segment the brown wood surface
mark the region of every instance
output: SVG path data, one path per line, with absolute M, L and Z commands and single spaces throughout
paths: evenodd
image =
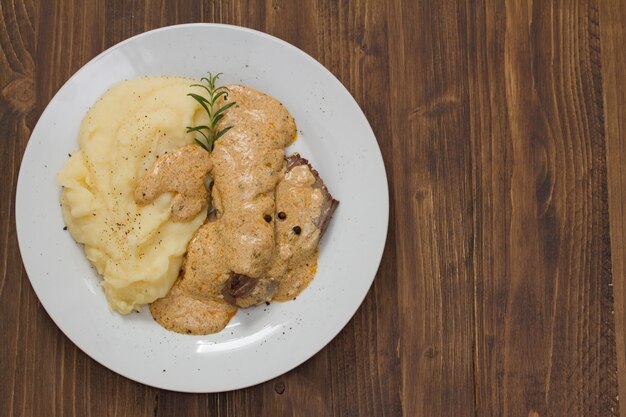
M 621 1 L 425 1 L 379 0 L 298 2 L 274 0 L 246 1 L 0 0 L 0 397 L 0 415 L 15 416 L 459 416 L 604 416 L 625 414 L 626 390 L 626 189 L 626 3 Z M 377 136 L 387 168 L 390 186 L 391 218 L 386 250 L 374 285 L 355 317 L 325 349 L 295 370 L 258 386 L 222 394 L 192 395 L 159 390 L 127 380 L 91 360 L 60 332 L 38 302 L 23 269 L 16 240 L 14 202 L 19 163 L 33 126 L 55 92 L 82 65 L 108 47 L 139 32 L 167 25 L 196 21 L 229 23 L 262 30 L 292 43 L 316 58 L 338 77 L 361 105 Z
M 626 328 L 626 278 L 626 95 L 626 55 L 623 50 L 626 43 L 626 30 L 624 17 L 626 17 L 626 2 L 614 2 L 606 1 L 600 3 L 600 21 L 603 100 L 605 123 L 609 212 L 613 283 L 614 293 L 615 330 L 617 357 L 617 369 L 619 377 L 619 397 L 625 399 L 619 403 L 620 415 L 626 416 Z

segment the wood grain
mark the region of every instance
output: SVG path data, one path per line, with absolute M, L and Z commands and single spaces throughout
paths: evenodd
M 477 409 L 479 415 L 509 416 L 608 415 L 617 414 L 617 388 L 608 232 L 605 143 L 601 84 L 597 6 L 592 3 L 564 2 L 557 6 L 544 1 L 527 4 L 494 2 L 478 5 L 468 2 L 471 25 L 469 36 L 474 48 L 469 51 L 471 88 L 474 201 L 476 311 Z
M 626 214 L 626 135 L 626 82 L 626 56 L 623 52 L 626 41 L 626 31 L 624 24 L 626 17 L 626 4 L 622 2 L 599 2 L 601 46 L 602 76 L 604 99 L 606 139 L 608 189 L 612 267 L 615 301 L 615 323 L 619 385 L 619 398 L 626 399 L 626 330 Z M 620 402 L 620 415 L 626 415 L 626 400 Z
M 624 55 L 626 4 L 615 1 L 427 1 L 379 0 L 298 2 L 278 0 L 203 1 L 125 0 L 0 0 L 0 241 L 0 338 L 0 415 L 17 416 L 425 416 L 593 416 L 626 415 L 626 406 L 619 404 L 618 389 L 626 399 L 626 267 L 626 192 L 626 146 L 622 133 L 626 128 L 626 59 Z M 332 71 L 360 103 L 380 143 L 390 185 L 391 217 L 385 253 L 374 285 L 354 318 L 325 349 L 291 372 L 255 387 L 221 394 L 181 394 L 148 387 L 123 378 L 91 360 L 62 334 L 40 306 L 21 264 L 15 230 L 14 200 L 18 169 L 30 132 L 52 96 L 77 69 L 109 46 L 141 32 L 166 25 L 197 21 L 229 23 L 265 31 L 300 47 Z
M 401 337 L 403 410 L 405 416 L 474 416 L 473 329 L 473 284 L 471 270 L 471 249 L 472 237 L 470 155 L 467 69 L 465 51 L 467 47 L 465 14 L 456 1 L 443 1 L 434 6 L 425 2 L 395 2 L 388 4 L 389 20 L 389 54 L 397 59 L 389 65 L 392 94 L 391 108 L 393 161 L 394 182 L 392 192 L 395 196 L 396 218 L 392 226 L 397 232 L 397 248 L 398 282 Z

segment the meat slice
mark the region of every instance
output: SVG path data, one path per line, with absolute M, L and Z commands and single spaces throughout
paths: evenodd
M 239 274 L 232 274 L 225 283 L 222 293 L 226 301 L 243 308 L 269 301 L 278 293 L 280 299 L 286 299 L 303 290 L 315 273 L 316 251 L 319 242 L 339 202 L 333 198 L 316 170 L 312 168 L 309 162 L 296 153 L 286 158 L 286 166 L 284 174 L 276 189 L 276 212 L 274 216 L 275 234 L 276 243 L 270 268 L 262 278 L 253 278 Z M 298 270 L 300 277 L 306 276 L 305 282 L 290 282 L 287 288 L 282 288 L 286 280 L 292 281 Z
M 237 306 L 244 308 L 263 303 L 270 300 L 278 286 L 278 282 L 274 279 L 268 278 L 263 278 L 259 279 L 233 273 L 225 284 L 222 292 L 225 301 Z
M 307 165 L 315 178 L 315 183 L 313 184 L 313 188 L 321 190 L 324 201 L 321 210 L 320 215 L 312 220 L 315 225 L 320 229 L 320 239 L 325 231 L 334 212 L 339 205 L 339 201 L 333 198 L 317 171 L 312 167 L 308 160 L 302 157 L 297 153 L 295 153 L 286 158 L 287 170 L 288 171 L 297 166 Z

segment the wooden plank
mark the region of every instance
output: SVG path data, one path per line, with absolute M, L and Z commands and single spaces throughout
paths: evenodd
M 626 2 L 599 1 L 603 94 L 605 115 L 607 173 L 611 247 L 612 265 L 615 303 L 615 324 L 620 406 L 620 414 L 626 417 L 626 268 L 626 164 L 626 114 L 624 110 L 626 106 L 626 56 L 623 49 L 626 44 L 626 29 L 624 25 L 626 18 Z
M 468 61 L 470 66 L 471 146 L 474 170 L 473 190 L 476 303 L 476 353 L 477 415 L 482 416 L 604 416 L 617 414 L 611 280 L 606 191 L 605 143 L 598 47 L 598 20 L 595 2 L 510 2 L 490 1 L 483 4 L 468 1 L 469 41 Z
M 328 377 L 331 396 L 325 399 L 331 404 L 332 416 L 397 416 L 401 414 L 400 371 L 400 353 L 397 348 L 400 338 L 400 330 L 397 303 L 399 280 L 395 258 L 394 198 L 391 194 L 391 222 L 384 256 L 372 289 L 354 317 L 327 349 L 329 373 L 322 373 L 316 378 L 317 384 L 324 385 L 324 379 Z M 394 182 L 393 156 L 390 120 L 391 109 L 388 94 L 381 93 L 389 90 L 388 62 L 391 58 L 388 48 L 388 25 L 385 2 L 377 0 L 368 0 L 359 2 L 328 2 L 318 3 L 315 25 L 320 28 L 317 37 L 318 50 L 312 55 L 333 72 L 352 94 L 365 113 L 376 135 L 386 164 L 389 183 Z M 308 52 L 312 52 L 305 43 L 303 49 Z
M 0 174 L 4 184 L 0 189 L 0 283 L 0 332 L 3 340 L 0 358 L 0 372 L 3 382 L 0 386 L 0 402 L 8 415 L 25 414 L 26 405 L 32 397 L 27 385 L 35 373 L 34 368 L 24 360 L 23 343 L 33 332 L 25 329 L 24 320 L 30 320 L 36 305 L 33 295 L 29 295 L 28 282 L 24 273 L 16 241 L 14 206 L 14 197 L 20 160 L 30 132 L 29 117 L 35 106 L 35 72 L 34 63 L 35 45 L 34 20 L 38 19 L 33 3 L 0 1 L 0 47 L 3 51 L 0 55 Z M 18 22 L 29 23 L 22 26 Z
M 471 171 L 469 129 L 469 104 L 466 59 L 466 24 L 464 8 L 454 1 L 432 2 L 413 2 L 391 1 L 388 6 L 389 66 L 390 85 L 393 186 L 396 238 L 401 339 L 403 416 L 474 416 L 474 377 L 472 368 L 473 320 L 473 287 L 471 265 L 472 226 L 471 201 Z
M 96 414 L 114 415 L 123 412 L 141 416 L 151 411 L 151 403 L 145 400 L 151 397 L 150 388 L 132 383 L 98 364 L 81 351 L 61 333 L 43 310 L 36 298 L 25 275 L 23 275 L 23 284 L 29 300 L 28 311 L 32 310 L 31 317 L 24 322 L 25 328 L 34 333 L 21 342 L 26 364 L 31 364 L 35 370 L 30 381 L 23 386 L 33 397 L 25 405 L 24 414 L 41 415 L 85 416 Z M 84 3 L 67 0 L 51 2 L 39 2 L 36 7 L 40 17 L 35 21 L 36 45 L 35 63 L 36 81 L 36 111 L 39 115 L 56 92 L 71 75 L 105 48 L 104 0 Z M 33 118 L 31 128 L 37 120 Z

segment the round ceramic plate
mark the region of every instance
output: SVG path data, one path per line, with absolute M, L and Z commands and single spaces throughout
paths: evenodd
M 101 364 L 126 377 L 155 387 L 186 392 L 216 392 L 241 388 L 263 382 L 286 372 L 307 360 L 333 339 L 355 313 L 370 287 L 379 266 L 385 242 L 388 222 L 388 186 L 382 158 L 376 139 L 364 115 L 351 95 L 333 75 L 314 59 L 292 45 L 263 33 L 238 27 L 212 24 L 191 24 L 162 28 L 133 37 L 107 50 L 79 70 L 58 92 L 43 113 L 32 134 L 21 165 L 16 197 L 16 223 L 21 254 L 32 285 L 43 306 L 60 329 L 82 350 Z M 82 247 L 65 231 L 59 204 L 60 189 L 54 179 L 70 153 L 76 149 L 79 125 L 88 108 L 112 85 L 122 80 L 147 75 L 170 75 L 200 78 L 209 71 L 222 72 L 221 83 L 240 83 L 265 92 L 284 103 L 296 120 L 300 137 L 291 150 L 298 151 L 317 169 L 332 193 L 341 202 L 321 243 L 318 273 L 313 281 L 295 301 L 239 310 L 226 329 L 217 334 L 202 336 L 181 335 L 165 330 L 154 321 L 146 307 L 142 313 L 123 316 L 110 311 L 99 283 L 100 279 L 84 256 Z

